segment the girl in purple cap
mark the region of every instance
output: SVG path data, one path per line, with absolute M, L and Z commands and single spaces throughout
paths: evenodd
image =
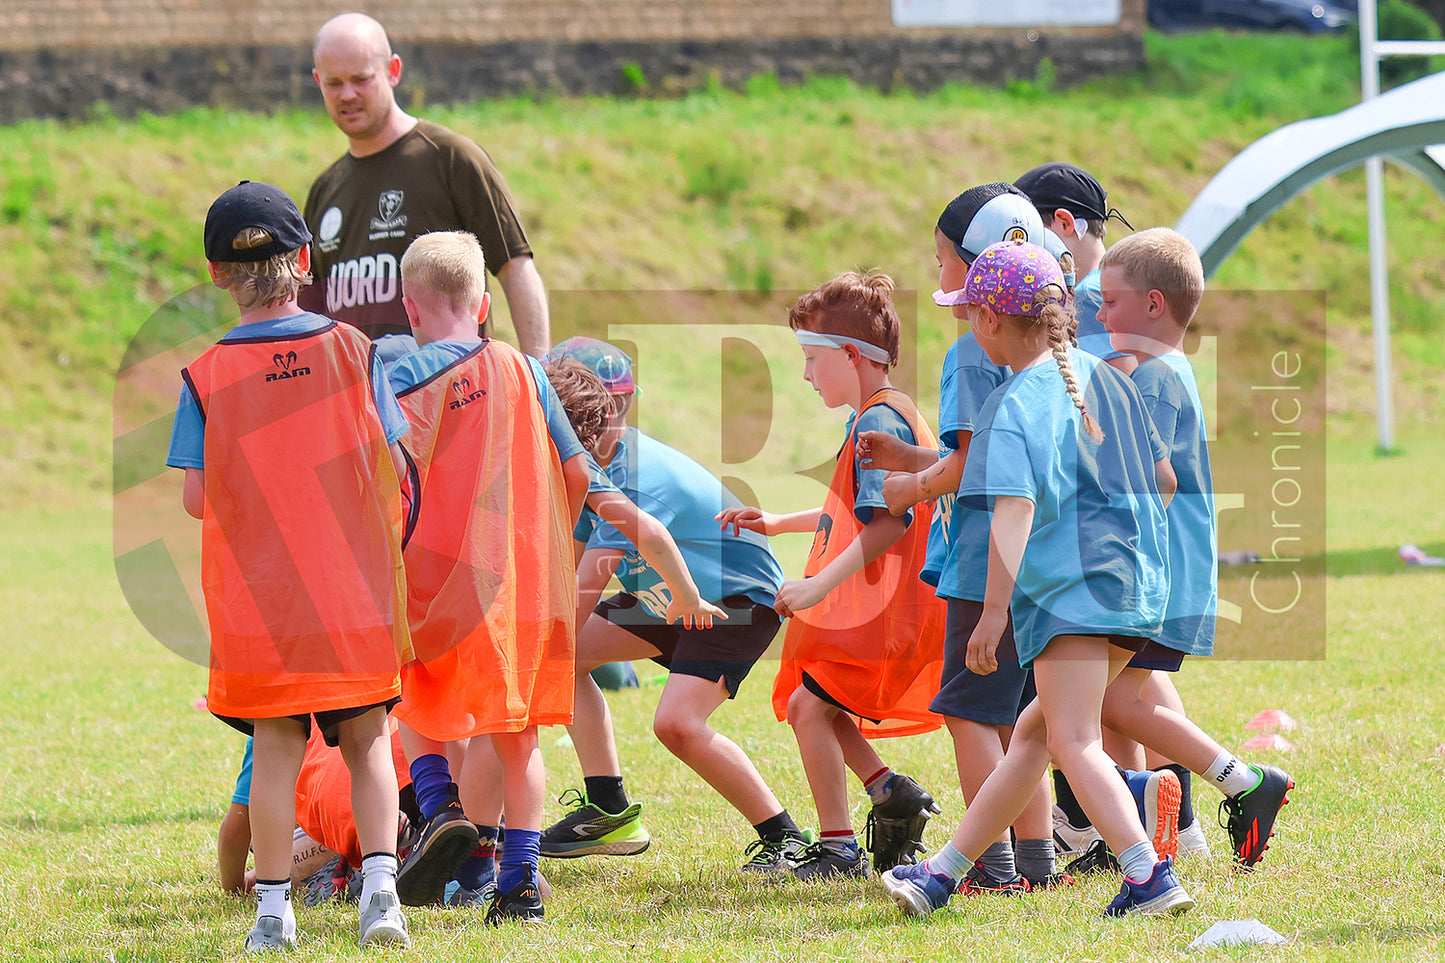
M 909 915 L 926 915 L 945 905 L 975 861 L 1023 810 L 1052 759 L 1068 778 L 1125 873 L 1122 889 L 1106 910 L 1107 915 L 1180 913 L 1194 906 L 1167 859 L 1160 859 L 1138 818 L 1135 802 L 1102 747 L 1100 716 L 1105 687 L 1160 626 L 1168 591 L 1164 502 L 1176 486 L 1168 455 L 1133 383 L 1106 364 L 1070 345 L 1072 315 L 1058 263 L 1040 246 L 1015 242 L 990 245 L 971 266 L 960 299 L 977 340 L 991 359 L 1015 372 L 984 402 L 958 494 L 959 499 L 993 511 L 984 610 L 967 644 L 967 664 L 982 676 L 996 671 L 998 642 L 1011 612 L 1019 663 L 1033 668 L 1038 697 L 1020 716 L 1003 760 L 977 793 L 950 843 L 921 864 L 894 868 L 882 878 L 891 897 Z

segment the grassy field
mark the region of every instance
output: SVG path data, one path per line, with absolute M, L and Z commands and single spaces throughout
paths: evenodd
M 1238 747 L 1255 712 L 1280 707 L 1302 722 L 1291 754 L 1267 754 L 1300 782 L 1260 872 L 1238 875 L 1221 854 L 1182 868 L 1200 908 L 1179 920 L 1098 921 L 1105 882 L 1016 901 L 965 901 L 921 924 L 904 921 L 874 885 L 765 887 L 735 874 L 749 828 L 649 736 L 658 670 L 640 665 L 647 685 L 612 699 L 623 761 L 656 843 L 640 858 L 547 863 L 556 891 L 546 928 L 487 932 L 475 915 L 421 910 L 412 916 L 416 959 L 1131 960 L 1174 957 L 1214 920 L 1258 918 L 1292 939 L 1270 958 L 1319 961 L 1445 958 L 1445 831 L 1439 817 L 1443 758 L 1440 570 L 1405 569 L 1395 551 L 1405 541 L 1445 555 L 1445 442 L 1441 441 L 1439 262 L 1440 206 L 1418 181 L 1388 177 L 1402 455 L 1373 454 L 1362 179 L 1351 174 L 1312 188 L 1247 240 L 1215 280 L 1200 328 L 1219 400 L 1224 483 L 1247 503 L 1222 518 L 1222 548 L 1268 552 L 1276 532 L 1247 394 L 1272 350 L 1299 350 L 1312 360 L 1300 561 L 1288 568 L 1225 570 L 1221 594 L 1246 610 L 1229 643 L 1244 658 L 1191 665 L 1179 682 L 1192 715 L 1227 746 Z M 801 381 L 796 349 L 777 325 L 790 294 L 853 265 L 879 264 L 898 277 L 917 355 L 898 375 L 928 408 L 936 402 L 937 359 L 956 331 L 926 297 L 935 285 L 929 231 L 940 207 L 964 185 L 1015 176 L 1044 159 L 1073 157 L 1095 171 L 1136 226 L 1174 222 L 1192 196 L 1235 151 L 1282 123 L 1352 104 L 1357 67 L 1339 38 L 1150 36 L 1148 70 L 1063 92 L 951 88 L 931 94 L 880 93 L 828 78 L 786 90 L 764 77 L 742 92 L 710 88 L 677 100 L 508 101 L 426 112 L 486 143 L 519 198 L 550 290 L 557 337 L 585 327 L 634 345 L 646 390 L 638 421 L 780 510 L 811 504 L 820 492 L 808 469 L 832 459 L 840 423 Z M 205 671 L 150 638 L 117 585 L 114 562 L 161 509 L 180 528 L 177 478 L 150 461 L 123 461 L 120 510 L 112 512 L 112 440 L 165 411 L 176 389 L 171 358 L 133 369 L 111 426 L 117 371 L 127 344 L 167 304 L 201 283 L 198 236 L 206 204 L 240 176 L 270 179 L 299 195 L 343 145 L 317 109 L 266 118 L 217 112 L 0 128 L 0 336 L 13 358 L 0 390 L 0 601 L 11 614 L 0 726 L 0 957 L 45 960 L 174 960 L 233 957 L 252 909 L 216 887 L 213 842 L 242 748 L 234 734 L 191 705 L 205 689 Z M 802 823 L 814 817 L 791 735 L 766 708 L 771 672 L 764 663 L 719 718 Z M 931 788 L 946 807 L 926 839 L 938 846 L 961 811 L 946 735 L 889 743 L 888 758 Z M 348 910 L 303 911 L 301 960 L 353 956 L 354 920 Z M 1298 570 L 1308 601 L 1289 619 L 1247 611 L 1252 575 L 1276 590 Z M 560 729 L 543 732 L 552 796 L 579 779 Z M 785 570 L 798 572 L 806 539 L 779 540 Z M 1254 959 L 1258 951 L 1198 953 L 1198 959 Z M 1214 802 L 1204 788 L 1195 797 L 1208 826 Z

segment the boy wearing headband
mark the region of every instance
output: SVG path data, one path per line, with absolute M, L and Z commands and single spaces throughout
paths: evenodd
M 766 533 L 813 531 L 815 540 L 802 579 L 785 582 L 777 594 L 776 611 L 790 619 L 773 696 L 775 713 L 792 724 L 819 816 L 821 839 L 797 855 L 792 873 L 802 879 L 870 875 L 849 816 L 846 775 L 850 768 L 861 780 L 873 804 L 866 826 L 875 868 L 881 871 L 914 858 L 927 820 L 939 810 L 930 795 L 909 778 L 891 771 L 864 736 L 906 735 L 936 729 L 943 721 L 927 707 L 937 690 L 942 658 L 943 604 L 916 576 L 923 566 L 932 505 L 927 502 L 901 517 L 889 513 L 882 493 L 883 471 L 862 466 L 855 455 L 857 434 L 865 430 L 890 434 L 906 444 L 935 448 L 936 442 L 913 402 L 889 383 L 888 370 L 897 360 L 901 326 L 891 298 L 894 282 L 884 273 L 844 273 L 799 299 L 788 316 L 805 357 L 804 377 L 831 408 L 846 405 L 855 410 L 822 508 L 779 516 L 756 508 L 726 510 L 718 516 L 723 525 Z

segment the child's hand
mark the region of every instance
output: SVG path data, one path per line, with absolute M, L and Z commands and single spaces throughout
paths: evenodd
M 969 639 L 966 652 L 966 666 L 972 672 L 978 675 L 987 675 L 995 671 L 998 666 L 996 654 L 1007 619 L 993 617 L 985 610 Z
M 911 466 L 905 461 L 906 443 L 896 436 L 881 431 L 865 431 L 858 436 L 857 447 L 857 456 L 862 467 L 890 471 L 908 470 Z
M 793 617 L 797 612 L 813 607 L 823 600 L 827 593 L 816 580 L 809 578 L 785 581 L 776 594 L 774 609 L 781 616 L 786 618 Z
M 885 477 L 882 490 L 886 505 L 892 514 L 900 517 L 906 514 L 909 509 L 923 499 L 918 475 L 912 472 L 900 471 L 890 471 Z
M 720 522 L 720 528 L 725 531 L 731 525 L 736 536 L 742 528 L 765 535 L 776 535 L 777 516 L 756 507 L 749 506 L 740 508 L 726 508 L 714 518 Z
M 728 617 L 725 611 L 699 597 L 695 597 L 692 601 L 681 600 L 674 597 L 667 607 L 665 618 L 668 623 L 679 622 L 687 629 L 706 629 L 712 627 L 714 618 L 726 620 Z

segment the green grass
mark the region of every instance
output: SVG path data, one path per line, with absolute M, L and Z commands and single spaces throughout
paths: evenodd
M 1256 711 L 1282 707 L 1302 723 L 1284 763 L 1300 783 L 1261 871 L 1240 876 L 1221 855 L 1183 868 L 1200 908 L 1179 920 L 1104 922 L 1094 916 L 1110 895 L 1104 882 L 1018 901 L 965 901 L 923 924 L 904 921 L 873 885 L 763 887 L 735 875 L 749 827 L 649 736 L 658 669 L 639 663 L 647 686 L 612 698 L 623 762 L 656 844 L 641 858 L 547 863 L 556 891 L 544 929 L 487 933 L 475 915 L 420 910 L 411 916 L 418 960 L 881 960 L 1127 960 L 1173 958 L 1215 919 L 1259 918 L 1292 939 L 1269 958 L 1310 961 L 1439 959 L 1445 955 L 1445 833 L 1440 824 L 1440 598 L 1445 572 L 1404 568 L 1394 552 L 1405 541 L 1445 554 L 1445 442 L 1441 442 L 1437 263 L 1440 204 L 1410 177 L 1389 176 L 1401 455 L 1382 459 L 1373 452 L 1362 181 L 1352 174 L 1313 188 L 1246 240 L 1215 281 L 1219 290 L 1323 290 L 1329 340 L 1310 388 L 1324 413 L 1308 430 L 1320 484 L 1299 570 L 1327 607 L 1316 620 L 1259 621 L 1244 635 L 1253 655 L 1306 650 L 1316 659 L 1200 662 L 1178 680 L 1193 718 L 1232 748 Z M 1042 95 L 1038 84 L 885 95 L 826 77 L 792 89 L 761 77 L 739 92 L 712 86 L 674 100 L 512 100 L 426 112 L 483 140 L 517 193 L 550 290 L 557 335 L 599 320 L 638 349 L 641 423 L 781 510 L 815 504 L 820 490 L 807 468 L 831 461 L 841 422 L 805 386 L 782 316 L 791 295 L 851 265 L 880 264 L 898 277 L 920 360 L 898 372 L 929 410 L 951 324 L 927 299 L 935 280 L 929 234 L 938 209 L 964 185 L 1015 176 L 1042 159 L 1073 156 L 1094 169 L 1135 224 L 1172 223 L 1209 176 L 1243 146 L 1282 123 L 1351 104 L 1357 68 L 1342 39 L 1206 35 L 1148 38 L 1150 65 L 1142 73 Z M 206 673 L 149 638 L 119 591 L 111 558 L 157 517 L 193 536 L 172 471 L 131 490 L 111 515 L 111 418 L 116 371 L 127 343 L 165 303 L 201 283 L 199 226 L 210 199 L 241 176 L 266 177 L 298 195 L 342 144 L 318 109 L 261 117 L 195 109 L 175 116 L 0 128 L 0 335 L 13 357 L 0 389 L 0 602 L 11 612 L 0 711 L 0 944 L 7 959 L 132 961 L 233 957 L 251 908 L 217 892 L 213 842 L 240 756 L 236 735 L 192 707 Z M 718 718 L 802 822 L 814 815 L 792 737 L 766 706 L 772 668 L 765 662 Z M 1267 297 L 1227 302 L 1286 306 L 1275 312 L 1216 311 L 1204 331 L 1247 357 L 1295 337 L 1311 306 Z M 962 810 L 946 735 L 888 743 L 888 758 L 936 791 L 946 810 L 926 837 L 936 847 Z M 183 358 L 163 357 L 132 372 L 145 391 L 124 397 L 118 418 L 127 431 L 169 410 Z M 302 911 L 303 959 L 350 958 L 355 919 L 345 910 Z M 1271 523 L 1258 506 L 1226 515 L 1221 548 L 1268 549 Z M 552 796 L 579 780 L 574 757 L 548 729 L 543 739 Z M 806 537 L 777 540 L 786 571 L 800 571 Z M 1237 442 L 1244 402 L 1229 401 L 1218 421 Z M 1222 585 L 1236 599 L 1254 570 L 1227 570 Z M 1257 959 L 1258 952 L 1198 953 L 1201 960 Z M 1195 795 L 1209 825 L 1210 789 Z M 148 477 L 144 458 L 122 467 Z

